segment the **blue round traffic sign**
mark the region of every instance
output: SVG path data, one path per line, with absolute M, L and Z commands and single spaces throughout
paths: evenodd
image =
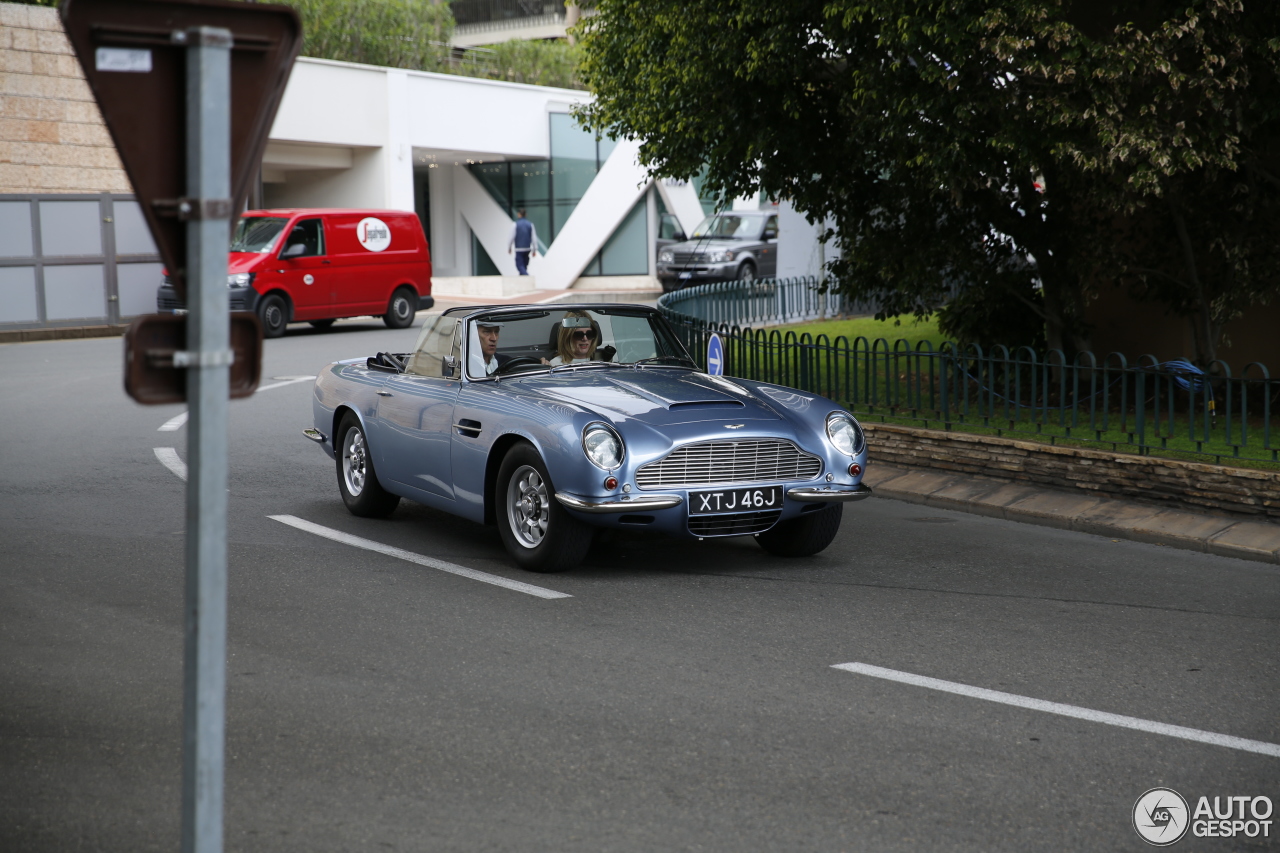
M 724 350 L 722 342 L 718 334 L 712 333 L 708 341 L 707 348 L 707 372 L 711 375 L 719 376 L 724 374 Z

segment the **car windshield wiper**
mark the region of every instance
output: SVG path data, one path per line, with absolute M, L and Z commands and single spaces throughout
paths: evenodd
M 611 362 L 595 361 L 584 361 L 582 362 L 574 362 L 552 366 L 549 372 L 554 373 L 558 371 L 570 369 L 577 369 L 593 367 L 620 367 L 622 365 Z
M 663 355 L 640 359 L 632 363 L 633 367 L 645 364 L 677 364 L 683 366 L 687 366 L 696 369 L 698 365 L 690 359 L 682 356 Z

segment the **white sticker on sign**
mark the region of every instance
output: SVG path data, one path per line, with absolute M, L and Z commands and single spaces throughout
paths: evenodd
M 132 49 L 101 47 L 96 49 L 95 60 L 95 66 L 97 71 L 118 72 L 150 73 L 152 69 L 152 52 L 148 49 Z
M 366 250 L 373 252 L 380 252 L 388 248 L 391 242 L 391 236 L 389 228 L 383 221 L 377 218 L 369 217 L 361 220 L 357 225 L 357 236 L 360 243 Z

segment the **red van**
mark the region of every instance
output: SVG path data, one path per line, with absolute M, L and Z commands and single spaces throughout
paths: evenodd
M 389 328 L 409 327 L 417 311 L 432 308 L 430 251 L 419 218 L 412 212 L 381 210 L 319 209 L 248 210 L 239 220 L 231 239 L 228 272 L 231 310 L 254 310 L 261 319 L 266 337 L 279 337 L 289 322 L 306 321 L 318 328 L 326 328 L 339 318 L 380 315 Z M 160 312 L 183 309 L 166 275 L 156 299 Z

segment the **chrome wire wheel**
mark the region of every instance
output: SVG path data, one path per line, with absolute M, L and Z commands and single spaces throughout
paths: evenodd
M 539 546 L 546 536 L 550 518 L 550 498 L 545 481 L 536 469 L 528 465 L 523 465 L 514 472 L 509 482 L 506 504 L 508 520 L 516 541 L 525 548 L 533 549 Z
M 342 459 L 342 472 L 346 488 L 352 497 L 359 497 L 364 489 L 369 469 L 367 448 L 362 431 L 356 426 L 347 431 L 343 442 Z

